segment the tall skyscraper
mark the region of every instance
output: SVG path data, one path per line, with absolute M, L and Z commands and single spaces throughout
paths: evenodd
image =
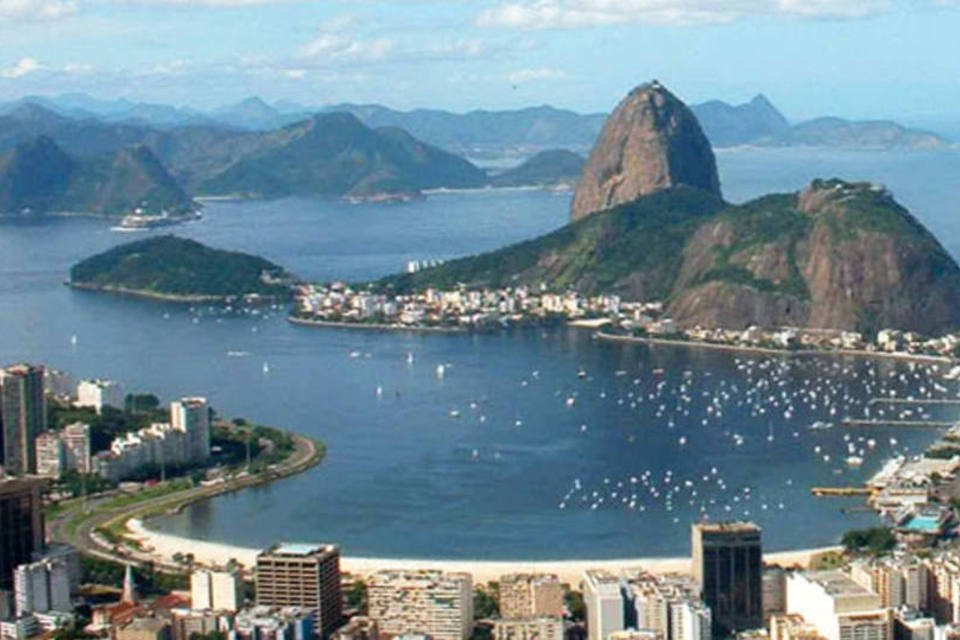
M 240 609 L 243 601 L 241 591 L 241 579 L 237 571 L 214 571 L 202 569 L 194 571 L 191 575 L 191 605 L 193 609 L 219 611 L 236 611 Z
M 31 561 L 31 554 L 43 548 L 44 536 L 40 493 L 43 483 L 39 480 L 15 478 L 17 479 L 0 480 L 0 590 L 12 590 L 14 581 L 13 575 L 17 566 Z
M 180 399 L 170 404 L 170 415 L 171 423 L 175 429 L 185 432 L 188 436 L 188 445 L 190 453 L 190 457 L 193 462 L 204 462 L 210 457 L 210 409 L 206 399 L 198 397 Z
M 712 610 L 713 633 L 729 633 L 734 631 L 761 628 L 763 624 L 762 583 L 762 549 L 760 528 L 753 523 L 739 522 L 707 523 L 702 522 L 693 525 L 692 532 L 693 575 L 701 589 L 703 601 Z
M 256 572 L 256 600 L 258 605 L 302 607 L 314 612 L 317 631 L 326 638 L 339 626 L 342 615 L 342 602 L 339 560 L 340 556 L 339 547 L 333 545 L 281 544 L 264 551 L 257 555 Z
M 15 584 L 16 612 L 18 616 L 33 613 L 45 613 L 51 611 L 70 613 L 73 609 L 70 596 L 70 582 L 69 569 L 66 562 L 60 559 L 50 559 L 17 566 L 14 579 Z
M 0 370 L 0 446 L 2 450 L 2 465 L 9 476 L 36 473 L 35 446 L 35 439 L 46 427 L 46 404 L 44 394 L 44 370 L 42 366 L 19 364 Z

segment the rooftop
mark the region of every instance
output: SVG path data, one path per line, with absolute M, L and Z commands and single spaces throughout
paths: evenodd
M 336 546 L 328 544 L 306 543 L 285 543 L 279 544 L 264 551 L 265 554 L 274 555 L 297 556 L 309 556 L 336 550 Z
M 761 530 L 759 526 L 753 522 L 737 521 L 709 522 L 704 521 L 694 524 L 694 528 L 699 531 L 706 533 L 759 533 Z
M 807 579 L 821 586 L 829 595 L 836 596 L 851 596 L 874 595 L 874 593 L 856 582 L 846 574 L 838 570 L 825 570 L 823 571 L 812 571 L 806 573 Z

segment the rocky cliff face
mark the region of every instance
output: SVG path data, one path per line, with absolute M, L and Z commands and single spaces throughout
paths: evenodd
M 793 326 L 869 331 L 890 327 L 935 334 L 960 327 L 960 269 L 933 236 L 885 190 L 869 184 L 817 180 L 799 194 L 771 196 L 725 211 L 698 229 L 687 244 L 678 280 L 669 307 L 669 314 L 683 324 L 737 328 L 755 325 L 768 327 Z
M 677 98 L 655 81 L 636 88 L 617 107 L 606 122 L 581 174 L 571 208 L 571 220 L 575 221 L 595 212 L 606 210 L 648 194 L 675 186 L 690 186 L 718 195 L 720 190 L 715 160 L 710 144 L 691 111 Z

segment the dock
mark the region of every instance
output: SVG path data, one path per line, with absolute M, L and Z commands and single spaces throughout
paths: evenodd
M 872 495 L 872 490 L 866 487 L 811 487 L 811 494 L 816 497 L 841 497 L 868 496 Z
M 952 427 L 956 425 L 957 421 L 916 420 L 876 419 L 852 419 L 848 418 L 843 420 L 842 425 L 845 427 L 897 427 L 928 428 L 935 429 Z
M 923 405 L 960 405 L 960 399 L 918 399 L 887 397 L 877 397 L 870 399 L 867 403 L 868 405 L 881 404 Z

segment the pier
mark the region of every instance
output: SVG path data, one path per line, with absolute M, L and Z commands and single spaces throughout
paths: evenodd
M 918 420 L 874 419 L 852 419 L 848 418 L 843 420 L 842 425 L 845 427 L 896 427 L 929 428 L 933 429 L 944 428 L 950 428 L 958 423 L 954 421 Z
M 811 494 L 816 497 L 843 497 L 866 496 L 872 495 L 872 490 L 866 487 L 811 487 Z
M 907 398 L 885 397 L 877 397 L 869 400 L 867 405 L 882 404 L 924 405 L 960 405 L 960 399 L 923 399 Z

